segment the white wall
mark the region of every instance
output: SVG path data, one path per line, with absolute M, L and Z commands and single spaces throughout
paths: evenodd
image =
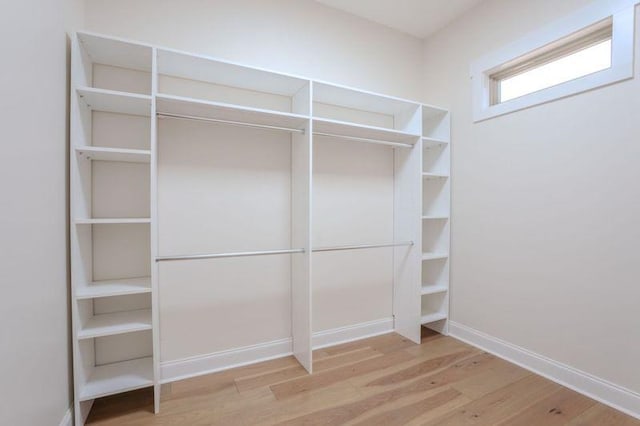
M 590 3 L 586 0 L 488 0 L 427 41 L 425 51 L 426 101 L 451 108 L 453 120 L 452 320 L 538 353 L 640 393 L 640 344 L 640 319 L 637 306 L 640 301 L 640 225 L 640 141 L 640 81 L 636 79 L 476 124 L 472 124 L 469 64 L 482 55 Z M 640 56 L 636 52 L 636 71 Z
M 422 83 L 422 41 L 412 37 L 309 0 L 213 0 L 209 1 L 193 0 L 86 0 L 86 30 L 115 35 L 198 53 L 206 54 L 251 65 L 357 87 L 412 99 L 420 98 Z
M 0 73 L 0 105 L 2 152 L 0 156 L 0 192 L 3 198 L 0 213 L 0 282 L 3 291 L 0 300 L 0 374 L 3 390 L 0 400 L 0 425 L 58 425 L 71 404 L 70 360 L 68 298 L 66 210 L 67 118 L 68 81 L 67 66 L 67 31 L 82 21 L 82 2 L 78 0 L 52 1 L 46 0 L 2 1 L 1 5 L 0 48 L 4 58 Z

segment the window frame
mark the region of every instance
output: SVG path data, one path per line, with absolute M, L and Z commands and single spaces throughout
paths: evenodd
M 632 78 L 634 74 L 635 7 L 640 0 L 618 0 L 595 4 L 535 32 L 505 47 L 480 58 L 472 64 L 471 69 L 473 104 L 473 121 L 478 122 L 570 96 Z M 574 36 L 579 36 L 609 19 L 612 23 L 612 49 L 611 67 L 606 69 L 500 103 L 492 103 L 496 94 L 493 76 L 508 67 L 526 61 L 526 57 L 536 57 L 546 50 L 553 51 L 554 47 L 567 45 Z

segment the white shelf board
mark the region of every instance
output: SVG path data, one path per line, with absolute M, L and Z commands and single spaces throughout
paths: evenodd
M 142 277 L 140 278 L 133 278 L 113 280 L 96 281 L 80 286 L 76 290 L 76 298 L 80 300 L 97 298 L 146 293 L 151 293 L 151 277 Z
M 394 116 L 401 114 L 406 114 L 410 111 L 416 111 L 420 104 L 398 98 L 374 93 L 329 83 L 314 81 L 313 88 L 313 101 L 324 104 L 334 105 L 346 108 Z
M 424 220 L 448 220 L 449 218 L 449 216 L 445 215 L 423 215 L 422 218 Z
M 449 178 L 449 175 L 441 173 L 422 173 L 423 178 L 427 180 L 441 179 L 445 179 Z
M 440 118 L 446 116 L 449 112 L 448 110 L 438 107 L 431 105 L 423 104 L 423 120 L 427 121 Z
M 308 86 L 309 80 L 298 77 L 247 66 L 202 55 L 194 54 L 166 48 L 159 48 L 157 52 L 159 74 L 191 80 L 207 82 L 213 84 L 291 97 Z
M 368 139 L 397 143 L 414 144 L 418 141 L 419 135 L 409 133 L 396 130 L 335 120 L 319 118 L 313 118 L 314 132 L 325 133 L 336 135 L 337 137 L 341 136 Z
M 442 293 L 446 293 L 448 290 L 448 286 L 446 285 L 422 285 L 421 295 L 429 295 Z
M 447 319 L 447 314 L 439 312 L 430 314 L 424 315 L 422 315 L 421 320 L 421 324 L 423 325 L 443 320 Z
M 88 146 L 83 147 L 76 147 L 75 149 L 77 154 L 82 157 L 90 160 L 123 162 L 142 163 L 150 163 L 151 155 L 151 150 L 124 149 Z
M 306 128 L 310 117 L 297 114 L 241 106 L 177 96 L 162 94 L 156 95 L 157 103 L 157 112 L 190 116 L 243 123 L 288 128 L 302 130 Z
M 139 331 L 148 330 L 152 329 L 152 318 L 150 309 L 140 309 L 142 310 L 127 311 L 96 315 L 90 318 L 85 325 L 78 332 L 78 339 L 84 339 L 108 336 Z
M 435 138 L 426 137 L 422 137 L 423 145 L 424 148 L 431 148 L 446 145 L 448 145 L 449 142 Z
M 81 385 L 79 395 L 77 396 L 80 401 L 90 400 L 109 395 L 147 387 L 153 385 L 153 357 L 147 357 L 138 359 L 109 364 L 95 367 L 89 377 L 87 383 Z
M 73 221 L 77 225 L 87 225 L 110 224 L 147 224 L 151 223 L 151 218 L 78 218 Z
M 146 95 L 136 94 L 95 88 L 84 87 L 75 89 L 81 99 L 91 110 L 143 116 L 150 116 L 151 108 L 151 97 Z
M 93 63 L 138 70 L 150 72 L 152 67 L 152 47 L 147 45 L 134 43 L 115 38 L 88 33 L 78 32 L 78 39 L 81 45 Z
M 446 253 L 423 253 L 422 258 L 423 261 L 436 260 L 446 259 L 450 256 Z

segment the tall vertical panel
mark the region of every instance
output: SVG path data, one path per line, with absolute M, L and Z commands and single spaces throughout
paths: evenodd
M 394 238 L 396 242 L 413 241 L 413 246 L 402 246 L 394 248 L 394 293 L 393 297 L 394 327 L 397 333 L 415 342 L 420 343 L 420 327 L 421 305 L 420 295 L 421 251 L 421 201 L 422 181 L 421 177 L 422 159 L 422 144 L 419 140 L 412 149 L 395 149 L 394 164 L 395 168 L 394 195 Z
M 293 351 L 295 357 L 310 374 L 312 369 L 311 278 L 311 262 L 312 254 L 311 250 L 312 198 L 312 138 L 313 132 L 311 119 L 309 120 L 304 134 L 292 134 L 292 141 L 292 235 L 292 248 L 304 248 L 305 253 L 292 255 L 292 329 Z M 311 92 L 312 88 L 311 83 L 294 97 L 294 108 L 305 114 L 311 114 Z
M 151 165 L 150 170 L 151 176 L 150 183 L 150 200 L 151 206 L 150 210 L 151 226 L 150 238 L 151 250 L 152 311 L 153 335 L 153 359 L 154 381 L 154 412 L 158 413 L 160 409 L 160 354 L 159 303 L 158 299 L 159 295 L 158 270 L 156 259 L 158 255 L 158 223 L 157 216 L 158 212 L 157 193 L 157 178 L 158 158 L 157 151 L 158 147 L 157 134 L 157 121 L 155 97 L 158 91 L 157 54 L 157 49 L 153 47 L 152 66 L 152 92 L 150 145 L 151 153 Z

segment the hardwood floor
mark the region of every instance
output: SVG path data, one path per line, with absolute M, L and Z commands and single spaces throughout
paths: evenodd
M 551 425 L 640 426 L 640 422 L 586 397 L 475 348 L 448 337 L 424 329 L 422 344 L 416 345 L 394 333 L 320 350 L 314 351 L 314 374 L 310 375 L 290 357 L 164 385 L 160 414 L 152 414 L 153 400 L 151 390 L 147 389 L 97 400 L 86 424 L 97 425 L 333 425 L 499 425 Z

